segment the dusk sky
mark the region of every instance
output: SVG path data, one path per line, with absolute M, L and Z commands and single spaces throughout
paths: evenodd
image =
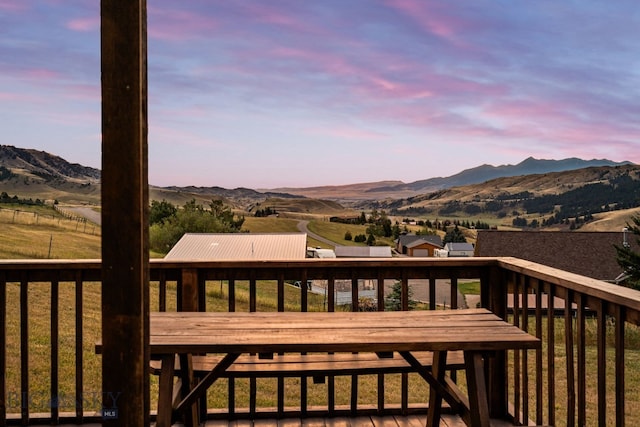
M 349 184 L 386 180 L 412 181 L 454 174 L 482 164 L 516 164 L 530 156 L 542 159 L 580 158 L 640 162 L 640 1 L 630 0 L 148 0 L 149 182 L 154 185 L 245 187 L 257 189 Z M 3 144 L 46 151 L 72 162 L 101 169 L 99 0 L 0 0 L 0 109 Z

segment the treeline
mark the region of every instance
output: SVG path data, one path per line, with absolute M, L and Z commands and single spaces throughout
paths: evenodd
M 34 200 L 30 198 L 28 199 L 20 198 L 16 195 L 10 197 L 5 191 L 0 194 L 0 203 L 7 204 L 29 205 L 30 206 L 45 206 L 45 201 L 38 198 Z
M 161 253 L 167 253 L 180 239 L 186 233 L 231 233 L 240 232 L 245 219 L 244 216 L 236 216 L 229 206 L 224 205 L 221 200 L 213 200 L 209 203 L 208 208 L 196 203 L 195 198 L 180 207 L 176 206 L 165 200 L 159 201 L 152 201 L 149 214 L 150 228 L 149 232 L 151 250 Z
M 625 174 L 615 178 L 608 183 L 598 183 L 590 184 L 556 195 L 541 196 L 524 201 L 523 206 L 527 213 L 537 213 L 542 214 L 553 213 L 559 205 L 559 217 L 563 219 L 581 216 L 588 214 L 613 210 L 626 209 L 640 206 L 640 181 L 632 179 L 629 175 Z
M 268 207 L 261 209 L 257 209 L 254 214 L 255 217 L 268 217 L 273 215 L 277 215 L 278 213 L 275 208 Z

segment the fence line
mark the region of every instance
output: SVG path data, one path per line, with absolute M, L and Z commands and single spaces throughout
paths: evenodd
M 101 230 L 99 226 L 88 221 L 86 218 L 75 215 L 60 209 L 54 205 L 54 209 L 61 215 L 43 214 L 38 212 L 15 209 L 9 209 L 0 207 L 0 223 L 10 223 L 30 225 L 44 225 L 62 228 L 73 231 L 94 235 L 99 235 Z

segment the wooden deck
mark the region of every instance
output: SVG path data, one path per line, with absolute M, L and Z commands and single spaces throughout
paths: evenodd
M 353 418 L 344 417 L 328 418 L 293 418 L 278 420 L 258 420 L 254 421 L 248 420 L 233 421 L 211 420 L 207 421 L 204 425 L 206 427 L 294 427 L 298 426 L 313 427 L 424 427 L 426 424 L 426 415 L 414 415 L 410 416 L 390 416 L 384 417 L 370 416 L 365 416 Z M 461 418 L 455 415 L 443 414 L 440 425 L 442 427 L 467 427 Z M 491 419 L 491 425 L 494 427 L 510 427 L 514 425 L 504 421 Z M 101 424 L 95 423 L 80 425 L 86 427 L 101 427 Z M 80 427 L 75 424 L 62 424 L 57 427 Z M 51 427 L 49 424 L 35 427 Z M 175 424 L 174 427 L 182 427 L 182 424 Z M 152 427 L 156 424 L 152 422 Z

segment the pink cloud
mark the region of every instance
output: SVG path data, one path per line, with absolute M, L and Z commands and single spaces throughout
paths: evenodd
M 6 102 L 4 101 L 13 102 L 24 101 L 24 95 L 15 93 L 4 92 L 0 92 L 0 101 Z
M 75 19 L 67 22 L 66 27 L 71 30 L 81 32 L 88 32 L 96 30 L 100 28 L 100 16 L 95 16 L 97 17 L 83 18 Z
M 0 0 L 0 9 L 9 12 L 23 12 L 29 9 L 26 1 L 22 0 Z
M 149 38 L 167 41 L 178 42 L 196 38 L 203 38 L 209 35 L 212 30 L 219 27 L 219 23 L 213 18 L 206 15 L 179 9 L 160 8 L 149 5 L 148 9 L 149 17 L 148 32 Z
M 61 76 L 56 71 L 40 68 L 42 69 L 33 69 L 27 70 L 22 74 L 29 79 L 40 80 L 53 80 L 58 78 Z
M 462 29 L 466 29 L 469 24 L 457 16 L 445 11 L 446 7 L 441 6 L 447 2 L 417 0 L 387 0 L 389 6 L 399 11 L 417 23 L 422 28 L 441 39 L 445 40 L 451 44 L 462 47 L 464 44 L 458 35 Z

